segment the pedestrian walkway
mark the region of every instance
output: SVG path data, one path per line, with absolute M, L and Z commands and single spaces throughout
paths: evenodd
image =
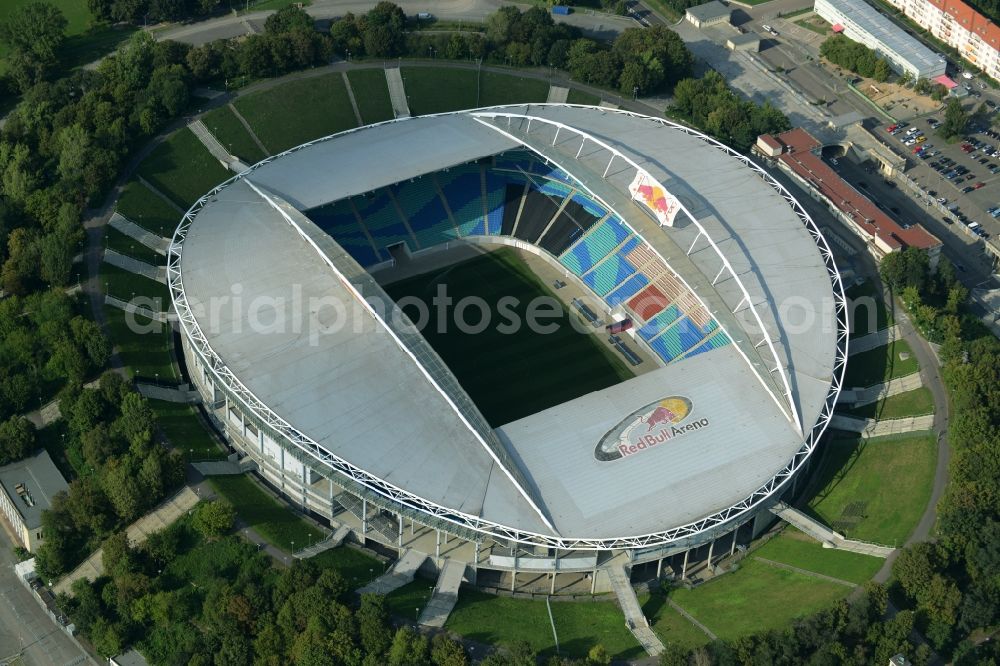
M 566 103 L 568 98 L 569 88 L 560 86 L 550 85 L 546 102 L 549 103 L 557 103 L 561 104 Z
M 830 544 L 837 540 L 843 540 L 844 536 L 838 533 L 799 510 L 783 502 L 778 502 L 770 511 L 783 520 L 807 535 L 825 545 Z
M 890 328 L 880 330 L 850 341 L 849 348 L 849 356 L 851 356 L 871 350 L 885 345 L 899 338 L 900 334 L 900 329 L 898 325 L 894 325 Z
M 137 314 L 147 318 L 164 324 L 178 320 L 177 316 L 168 303 L 168 311 L 155 311 L 150 308 L 143 306 L 106 294 L 104 298 L 105 304 L 127 312 Z
M 155 384 L 137 382 L 135 385 L 136 390 L 145 397 L 153 399 L 176 403 L 196 404 L 201 402 L 201 397 L 199 393 L 191 388 L 190 384 L 181 384 L 175 387 L 171 386 L 162 386 Z
M 838 404 L 845 404 L 855 406 L 862 406 L 876 402 L 885 398 L 917 389 L 924 385 L 919 371 L 903 377 L 893 379 L 885 383 L 876 384 L 867 388 L 849 389 L 842 390 L 838 398 Z
M 108 264 L 139 275 L 158 282 L 166 283 L 166 268 L 152 265 L 147 263 L 119 253 L 111 248 L 105 250 L 104 257 L 104 261 Z
M 308 559 L 328 550 L 339 547 L 350 534 L 352 530 L 348 525 L 340 525 L 324 539 L 319 542 L 292 554 L 295 559 Z
M 364 125 L 364 123 L 348 76 L 346 70 L 341 72 L 343 82 L 357 122 L 358 126 Z
M 453 559 L 447 559 L 440 572 L 431 598 L 419 616 L 418 623 L 422 625 L 439 628 L 443 627 L 457 601 L 459 589 L 465 575 L 466 563 Z
M 859 433 L 865 438 L 869 438 L 929 430 L 934 426 L 934 414 L 886 420 L 864 419 L 835 414 L 830 423 L 831 428 Z
M 112 215 L 109 221 L 109 226 L 130 237 L 161 255 L 166 255 L 170 243 L 170 239 L 162 237 L 149 231 L 135 223 L 119 213 L 115 211 Z
M 162 530 L 194 507 L 199 501 L 198 495 L 190 488 L 186 486 L 176 494 L 162 503 L 155 509 L 130 525 L 126 530 L 129 543 L 134 546 L 143 543 L 152 532 Z M 56 594 L 64 593 L 70 596 L 72 585 L 75 581 L 82 578 L 92 581 L 103 575 L 102 549 L 100 547 L 75 569 L 57 582 L 53 589 Z
M 413 549 L 405 549 L 400 557 L 387 573 L 357 590 L 358 594 L 374 593 L 381 594 L 387 594 L 413 581 L 416 573 L 430 555 Z
M 818 541 L 825 547 L 848 551 L 883 558 L 888 557 L 895 549 L 889 546 L 854 540 L 850 540 L 799 510 L 783 502 L 779 502 L 770 511 L 800 531 Z
M 407 118 L 411 116 L 408 104 L 400 69 L 396 68 L 387 68 L 385 71 L 392 107 L 396 118 Z
M 234 156 L 224 147 L 204 124 L 201 119 L 196 119 L 189 124 L 188 127 L 211 154 L 229 170 L 238 173 L 245 171 L 249 167 Z
M 228 476 L 239 475 L 258 470 L 258 464 L 252 459 L 248 457 L 240 460 L 237 454 L 233 453 L 225 460 L 204 461 L 192 462 L 192 467 L 203 476 Z
M 642 611 L 634 590 L 631 585 L 628 574 L 621 563 L 616 563 L 606 569 L 619 604 L 626 620 L 626 624 L 631 632 L 650 656 L 658 656 L 664 649 L 662 642 L 650 628 L 647 620 Z

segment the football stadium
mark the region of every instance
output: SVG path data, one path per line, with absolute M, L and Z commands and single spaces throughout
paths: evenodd
M 563 104 L 530 104 L 399 119 L 324 137 L 263 161 L 206 194 L 184 217 L 169 247 L 168 278 L 188 372 L 214 421 L 247 466 L 301 509 L 329 522 L 338 540 L 348 535 L 434 571 L 455 563 L 466 581 L 512 591 L 529 578 L 556 589 L 559 576 L 604 592 L 636 570 L 685 576 L 690 563 L 727 557 L 774 519 L 770 509 L 797 483 L 832 415 L 846 366 L 847 328 L 844 292 L 828 245 L 808 215 L 782 186 L 746 157 L 683 125 L 619 110 Z M 549 328 L 528 323 L 544 310 Z

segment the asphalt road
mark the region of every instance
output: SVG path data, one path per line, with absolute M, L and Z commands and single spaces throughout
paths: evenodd
M 236 16 L 226 16 L 193 23 L 179 25 L 152 31 L 157 40 L 173 40 L 197 46 L 214 40 L 234 37 L 262 31 L 265 20 L 273 11 L 267 10 Z M 501 0 L 394 0 L 409 15 L 415 15 L 420 12 L 429 12 L 437 18 L 452 21 L 466 21 L 480 23 L 502 6 L 512 4 Z M 580 9 L 567 16 L 554 16 L 555 21 L 578 27 L 589 35 L 604 39 L 613 37 L 627 28 L 639 25 L 634 19 L 596 12 L 588 9 Z M 304 10 L 319 22 L 339 17 L 349 12 L 359 14 L 369 11 L 376 2 L 318 0 Z M 522 5 L 523 10 L 529 5 Z
M 95 663 L 50 618 L 42 609 L 30 591 L 19 582 L 12 568 L 16 562 L 12 549 L 13 545 L 5 531 L 0 528 L 0 662 L 21 652 L 21 659 L 25 666 L 66 666 L 85 663 Z

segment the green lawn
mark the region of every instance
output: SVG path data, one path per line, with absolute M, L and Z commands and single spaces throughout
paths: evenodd
M 105 247 L 122 254 L 155 266 L 166 264 L 166 257 L 147 247 L 138 241 L 108 225 L 105 229 Z
M 392 615 L 412 621 L 416 621 L 419 617 L 419 612 L 423 611 L 432 596 L 434 582 L 425 578 L 418 576 L 411 582 L 389 593 L 386 597 L 387 604 Z M 383 565 L 379 564 L 375 569 L 376 575 L 383 570 Z
M 341 546 L 320 553 L 309 560 L 322 568 L 333 568 L 340 572 L 351 586 L 351 590 L 366 584 L 383 573 L 385 566 L 381 561 L 357 549 L 347 546 Z
M 710 642 L 708 635 L 667 604 L 667 598 L 662 592 L 650 595 L 640 595 L 639 599 L 644 614 L 650 622 L 650 626 L 665 644 L 674 644 L 686 649 L 693 649 L 704 645 Z
M 348 72 L 348 76 L 352 90 L 364 123 L 369 124 L 392 119 L 394 115 L 390 99 L 384 69 L 360 69 Z
M 828 35 L 830 32 L 830 24 L 817 16 L 805 18 L 795 21 L 795 24 L 821 35 Z
M 176 132 L 156 147 L 139 166 L 138 173 L 155 187 L 183 208 L 188 208 L 214 187 L 229 178 L 231 174 L 214 158 L 189 129 L 185 127 Z
M 355 127 L 357 123 L 340 73 L 292 81 L 261 92 L 248 94 L 237 99 L 234 104 L 250 125 L 259 139 L 273 155 L 311 140 Z
M 493 644 L 524 640 L 544 656 L 555 655 L 555 645 L 545 601 L 518 599 L 497 596 L 463 588 L 456 605 L 444 628 L 476 641 Z M 590 648 L 600 642 L 614 659 L 640 658 L 644 653 L 626 627 L 622 613 L 614 602 L 552 602 L 552 611 L 562 656 L 577 658 L 585 657 Z M 426 582 L 406 590 L 406 596 L 390 602 L 413 617 L 420 600 L 432 583 Z
M 447 326 L 442 332 L 437 325 L 424 326 L 423 335 L 440 355 L 481 410 L 491 425 L 498 426 L 562 403 L 589 392 L 608 387 L 632 376 L 631 371 L 592 335 L 578 333 L 569 320 L 570 314 L 564 309 L 550 320 L 558 328 L 543 335 L 535 333 L 527 323 L 528 306 L 536 297 L 550 294 L 519 257 L 511 250 L 502 250 L 389 285 L 386 290 L 395 301 L 407 297 L 421 299 L 433 313 L 431 303 L 439 284 L 446 280 L 448 294 L 456 303 L 465 298 L 480 298 L 490 305 L 492 324 L 480 332 L 476 328 L 464 333 L 456 324 L 456 317 L 449 316 Z M 513 332 L 501 332 L 498 303 L 509 296 L 518 300 L 513 310 L 523 324 Z M 481 315 L 463 314 L 465 321 L 474 325 Z M 418 319 L 414 308 L 406 308 L 414 319 Z M 544 365 L 546 372 L 537 372 Z
M 690 590 L 678 589 L 671 591 L 670 596 L 682 608 L 723 640 L 732 640 L 741 636 L 773 629 L 786 628 L 794 618 L 811 614 L 846 596 L 851 590 L 845 586 L 770 566 L 753 560 L 744 561 L 738 571 L 720 577 Z
M 881 558 L 841 550 L 825 548 L 819 543 L 792 527 L 786 527 L 780 535 L 769 540 L 765 545 L 753 551 L 752 556 L 771 560 L 858 584 L 862 584 L 873 577 L 885 562 Z
M 884 420 L 932 414 L 934 410 L 933 396 L 928 388 L 921 387 L 914 390 L 898 394 L 873 403 L 853 408 L 838 410 L 840 413 L 861 418 L 872 418 Z
M 151 399 L 149 403 L 156 415 L 159 426 L 170 444 L 182 452 L 188 460 L 209 460 L 224 459 L 227 453 L 220 445 L 197 414 L 195 408 L 189 405 Z
M 243 125 L 228 106 L 223 106 L 206 113 L 202 118 L 204 123 L 220 143 L 232 154 L 248 164 L 254 164 L 267 157 L 257 144 Z
M 409 107 L 412 115 L 423 115 L 479 107 L 477 97 L 477 71 L 469 69 L 442 69 L 426 67 L 404 67 L 402 73 Z
M 238 516 L 246 526 L 255 530 L 265 539 L 277 547 L 288 552 L 295 552 L 323 538 L 323 533 L 302 518 L 292 509 L 280 503 L 257 485 L 255 481 L 246 476 L 219 476 L 207 478 L 213 488 L 236 508 Z
M 128 301 L 134 296 L 146 296 L 152 298 L 159 298 L 160 310 L 166 308 L 170 301 L 168 288 L 165 284 L 105 263 L 101 263 L 99 278 L 105 287 L 105 292 L 120 299 Z
M 844 383 L 845 387 L 866 387 L 911 374 L 919 370 L 919 364 L 908 343 L 903 340 L 897 340 L 887 345 L 850 356 L 848 360 Z M 902 353 L 909 354 L 909 358 L 904 361 L 898 356 Z
M 111 306 L 103 306 L 108 328 L 108 334 L 123 364 L 132 370 L 131 375 L 144 378 L 177 381 L 179 377 L 171 354 L 172 338 L 169 326 L 155 322 L 138 315 L 131 315 Z M 136 322 L 141 332 L 134 331 L 128 323 L 128 318 Z
M 569 91 L 567 98 L 567 102 L 573 104 L 583 104 L 596 106 L 600 104 L 601 98 L 584 91 L 571 88 Z
M 549 84 L 542 80 L 535 79 L 491 72 L 482 72 L 481 93 L 478 106 L 487 106 L 525 102 L 545 102 L 548 94 Z
M 893 324 L 893 318 L 891 310 L 887 308 L 883 295 L 876 288 L 870 279 L 863 283 L 852 287 L 845 291 L 849 304 L 852 336 L 862 336 L 878 330 L 884 329 Z
M 116 211 L 138 225 L 164 237 L 168 238 L 172 236 L 183 215 L 138 180 L 131 180 L 124 187 L 116 205 Z
M 926 433 L 916 433 L 905 436 L 882 437 L 865 440 L 831 440 L 827 442 L 821 465 L 816 474 L 816 486 L 822 488 L 809 502 L 810 511 L 834 529 L 850 538 L 880 543 L 891 546 L 903 544 L 923 514 L 932 489 L 937 453 L 934 437 Z

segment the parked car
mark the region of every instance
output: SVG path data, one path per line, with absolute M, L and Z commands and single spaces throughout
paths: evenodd
M 954 224 L 954 222 L 951 218 L 947 217 L 942 217 L 941 219 L 945 224 L 952 225 Z
M 985 186 L 985 183 L 981 182 L 977 182 L 973 187 L 973 188 L 978 190 Z
M 968 187 L 964 187 L 961 191 L 961 193 L 966 194 L 972 192 L 975 188 L 971 186 L 966 186 Z

